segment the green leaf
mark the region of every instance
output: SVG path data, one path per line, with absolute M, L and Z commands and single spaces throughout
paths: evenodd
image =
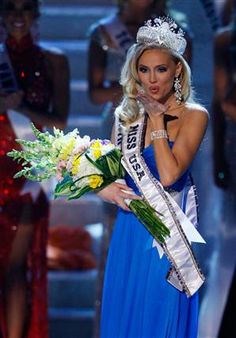
M 114 177 L 118 178 L 123 177 L 123 172 L 122 170 L 122 175 L 121 177 L 120 167 L 120 163 L 121 155 L 119 150 L 118 149 L 114 149 L 107 153 L 108 154 L 102 156 L 94 162 L 99 166 L 99 167 L 102 172 L 103 172 L 105 177 L 107 178 L 112 177 Z
M 60 197 L 58 196 L 62 196 L 69 195 L 71 192 L 71 186 L 74 184 L 73 181 L 70 176 L 66 176 L 63 180 L 56 185 L 54 193 L 55 198 Z
M 170 235 L 170 231 L 169 230 L 164 224 L 161 219 L 157 216 L 156 211 L 156 210 L 151 207 L 150 204 L 143 200 L 132 200 L 129 206 L 129 207 L 139 220 L 147 229 L 158 242 L 162 244 L 165 242 L 165 238 Z
M 80 189 L 78 187 L 77 191 L 76 189 L 74 193 L 69 195 L 68 200 L 77 199 L 78 199 L 83 195 L 88 192 L 92 191 L 94 190 L 90 187 L 88 186 L 86 186 Z
M 98 161 L 95 161 L 89 157 L 87 153 L 85 153 L 85 156 L 89 162 L 99 170 L 102 172 L 103 172 L 103 168 Z

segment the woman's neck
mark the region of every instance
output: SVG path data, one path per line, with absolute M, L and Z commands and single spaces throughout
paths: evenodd
M 7 40 L 11 40 L 15 42 L 15 43 L 20 45 L 23 41 L 30 40 L 32 40 L 32 37 L 30 33 L 27 34 L 22 36 L 23 35 L 10 35 L 10 33 L 7 37 Z
M 22 53 L 28 50 L 32 50 L 32 47 L 34 43 L 32 38 L 31 34 L 27 34 L 29 35 L 22 36 L 21 39 L 18 39 L 14 36 L 9 35 L 6 40 L 6 44 L 9 50 L 15 53 Z
M 180 102 L 180 103 L 177 102 L 175 97 L 174 94 L 170 96 L 165 102 L 166 103 L 164 103 L 167 108 L 167 112 L 165 113 L 172 115 L 172 114 L 176 114 L 178 113 L 178 109 L 180 109 L 181 110 L 184 104 L 184 102 Z

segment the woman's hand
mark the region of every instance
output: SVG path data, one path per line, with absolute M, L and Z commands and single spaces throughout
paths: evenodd
M 167 106 L 160 103 L 149 95 L 145 94 L 141 92 L 138 92 L 137 97 L 136 95 L 137 100 L 141 102 L 143 105 L 145 110 L 150 117 L 152 116 L 154 117 L 162 115 L 168 110 L 168 108 Z
M 97 193 L 104 201 L 115 204 L 120 207 L 124 210 L 126 211 L 130 211 L 130 210 L 127 206 L 124 200 L 127 199 L 140 199 L 141 197 L 132 193 L 132 189 L 127 186 L 127 185 L 115 182 L 109 185 Z
M 10 94 L 6 95 L 5 93 L 1 93 L 0 91 L 0 113 L 3 113 L 10 109 L 16 109 L 21 105 L 24 93 L 22 92 L 24 91 L 17 91 L 17 92 Z

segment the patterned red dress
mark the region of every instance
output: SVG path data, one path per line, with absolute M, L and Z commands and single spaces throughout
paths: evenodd
M 7 152 L 13 149 L 19 149 L 19 145 L 15 141 L 16 136 L 9 120 L 7 114 L 0 114 L 0 337 L 6 338 L 6 327 L 4 311 L 4 278 L 13 241 L 17 232 L 25 204 L 30 207 L 32 218 L 32 225 L 34 228 L 33 243 L 28 256 L 28 279 L 29 287 L 28 308 L 29 317 L 27 321 L 27 333 L 24 338 L 48 338 L 47 312 L 46 261 L 46 249 L 49 209 L 49 204 L 42 189 L 34 200 L 30 193 L 22 193 L 22 189 L 26 181 L 24 178 L 18 179 L 13 179 L 14 174 L 21 169 L 19 165 L 6 156 Z M 18 45 L 12 37 L 7 38 L 5 45 L 8 52 L 19 88 L 24 91 L 24 104 L 36 111 L 48 111 L 51 95 L 52 97 L 52 86 L 48 76 L 48 69 L 43 51 L 38 46 L 33 43 L 31 36 L 26 36 Z

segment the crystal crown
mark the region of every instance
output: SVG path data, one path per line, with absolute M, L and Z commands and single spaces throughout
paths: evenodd
M 172 19 L 168 17 L 160 17 L 153 20 L 148 20 L 145 25 L 139 28 L 136 39 L 138 43 L 151 44 L 156 44 L 170 49 L 176 52 L 181 55 L 184 53 L 187 43 L 184 37 L 184 33 L 182 29 L 178 27 L 176 23 Z

